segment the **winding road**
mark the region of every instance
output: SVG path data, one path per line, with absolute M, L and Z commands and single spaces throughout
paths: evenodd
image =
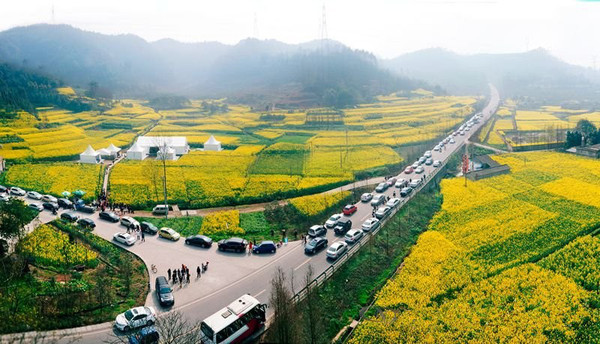
M 202 320 L 220 309 L 243 294 L 251 294 L 263 303 L 267 303 L 270 295 L 270 282 L 276 268 L 280 267 L 289 274 L 294 276 L 292 289 L 297 292 L 304 286 L 303 278 L 310 264 L 316 276 L 330 267 L 332 263 L 326 259 L 324 250 L 312 256 L 305 255 L 302 243 L 298 241 L 292 242 L 280 248 L 276 254 L 268 255 L 255 255 L 218 252 L 216 245 L 209 249 L 186 246 L 181 238 L 177 243 L 146 234 L 144 243 L 139 241 L 130 247 L 124 247 L 142 258 L 148 267 L 155 263 L 158 270 L 157 275 L 149 271 L 152 290 L 148 295 L 145 304 L 154 307 L 160 312 L 170 311 L 159 306 L 153 290 L 154 278 L 159 275 L 166 275 L 169 268 L 173 269 L 185 264 L 194 272 L 196 267 L 202 262 L 210 261 L 210 266 L 206 274 L 181 288 L 174 286 L 175 305 L 172 309 L 182 312 L 187 320 L 194 322 Z M 101 343 L 117 333 L 113 328 L 113 322 L 70 329 L 45 332 L 45 336 L 60 339 L 60 342 Z M 445 161 L 465 144 L 471 135 L 479 129 L 495 112 L 499 103 L 499 94 L 494 86 L 490 84 L 490 93 L 489 102 L 482 111 L 483 119 L 463 136 L 457 134 L 455 144 L 449 144 L 440 152 L 433 152 L 433 159 Z M 97 223 L 94 233 L 110 241 L 115 232 L 125 231 L 125 227 L 98 219 L 97 213 L 89 215 L 77 214 L 85 217 L 90 217 Z M 353 228 L 359 228 L 365 220 L 371 217 L 372 207 L 367 203 L 359 203 L 357 212 L 352 215 Z M 53 220 L 55 216 L 45 211 L 40 213 L 40 221 L 45 222 Z M 330 244 L 344 238 L 335 236 L 332 230 L 328 230 L 327 237 Z M 424 165 L 425 169 L 424 175 L 430 176 L 436 172 L 436 168 Z M 402 178 L 420 178 L 422 175 L 400 173 Z M 393 187 L 384 192 L 391 197 L 393 192 L 399 193 L 399 189 Z M 0 342 L 9 339 L 12 335 L 0 336 Z M 24 334 L 33 337 L 35 332 Z M 407 202 L 402 202 L 400 208 Z

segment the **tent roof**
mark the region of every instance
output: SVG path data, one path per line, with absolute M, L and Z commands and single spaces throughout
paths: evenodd
M 212 134 L 209 139 L 204 143 L 207 144 L 220 144 L 221 142 L 216 140 L 214 136 Z
M 79 155 L 94 156 L 100 154 L 94 150 L 91 145 L 88 145 L 87 149 L 82 153 Z
M 122 149 L 118 147 L 116 147 L 112 142 L 106 149 L 111 152 L 114 153 L 116 153 L 120 151 Z
M 183 136 L 141 136 L 137 138 L 136 143 L 137 144 L 142 147 L 159 147 L 165 144 L 172 147 L 175 146 L 188 146 L 187 138 Z
M 101 155 L 108 155 L 113 153 L 108 149 L 103 148 L 96 151 L 96 152 Z
M 139 146 L 137 142 L 135 143 L 134 144 L 134 145 L 129 148 L 128 152 L 143 152 L 143 149 Z

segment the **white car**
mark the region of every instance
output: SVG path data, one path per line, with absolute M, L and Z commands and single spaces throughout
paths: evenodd
M 417 161 L 415 162 L 411 165 L 412 168 L 415 169 L 420 166 L 419 162 Z
M 156 312 L 154 308 L 150 307 L 141 306 L 130 309 L 125 312 L 120 314 L 116 316 L 115 326 L 118 330 L 122 331 L 127 332 L 133 329 L 153 325 L 156 321 Z
M 11 198 L 7 195 L 2 194 L 1 196 L 0 194 L 0 201 L 3 202 L 8 202 L 10 199 Z
M 12 195 L 21 196 L 25 196 L 26 194 L 26 192 L 22 189 L 18 187 L 11 187 L 10 190 L 10 194 Z
M 55 197 L 51 195 L 45 195 L 41 198 L 43 202 L 57 203 L 58 201 L 59 200 Z
M 380 226 L 380 223 L 378 219 L 376 218 L 372 218 L 365 220 L 362 226 L 362 230 L 365 232 L 366 232 L 372 231 L 376 229 Z
M 424 153 L 424 157 L 429 158 L 431 158 L 432 154 L 433 153 L 429 150 Z
M 362 230 L 358 229 L 351 229 L 346 233 L 345 238 L 344 238 L 347 243 L 352 244 L 353 244 L 360 240 L 364 234 Z
M 119 232 L 115 234 L 114 233 L 113 239 L 117 242 L 130 246 L 131 246 L 136 242 L 136 238 L 127 233 Z
M 140 226 L 139 222 L 131 217 L 127 216 L 125 216 L 120 219 L 120 224 L 124 226 L 129 228 L 132 224 L 136 227 L 138 227 Z
M 30 203 L 28 206 L 29 208 L 34 209 L 40 212 L 44 209 L 42 205 L 38 203 Z
M 465 134 L 465 132 L 464 131 L 460 131 L 459 135 L 460 134 L 462 136 L 466 135 Z
M 389 207 L 393 208 L 399 205 L 401 200 L 398 198 L 391 198 L 386 204 L 387 207 Z
M 333 214 L 325 223 L 325 227 L 328 228 L 333 228 L 336 224 L 338 220 L 342 217 L 342 214 Z
M 440 160 L 436 160 L 434 161 L 432 166 L 435 167 L 439 167 L 441 166 L 441 162 Z
M 471 127 L 466 127 L 465 129 L 466 131 L 470 131 L 471 129 Z
M 410 183 L 409 184 L 410 187 L 414 189 L 416 189 L 422 182 L 422 180 L 420 179 L 412 179 Z
M 441 147 L 438 145 L 437 144 L 434 148 L 434 151 L 441 151 Z
M 326 256 L 331 259 L 335 259 L 339 258 L 342 254 L 346 252 L 348 248 L 348 246 L 345 242 L 341 241 L 338 241 L 334 243 L 327 249 L 326 254 Z
M 401 178 L 396 181 L 395 186 L 397 188 L 401 188 L 406 186 L 407 182 L 408 181 L 402 178 Z
M 370 193 L 363 193 L 361 196 L 361 202 L 369 202 L 373 197 L 374 196 Z
M 41 200 L 42 196 L 40 193 L 34 191 L 30 191 L 28 192 L 27 193 L 27 197 L 31 199 L 37 200 Z
M 383 207 L 379 207 L 375 213 L 375 217 L 381 220 L 382 219 L 383 219 L 389 215 L 391 211 L 391 208 L 388 206 L 381 206 Z
M 450 139 L 449 142 L 451 144 L 455 144 L 456 143 L 454 139 Z
M 419 166 L 419 167 L 415 169 L 415 173 L 419 174 L 424 173 L 424 168 L 421 166 Z

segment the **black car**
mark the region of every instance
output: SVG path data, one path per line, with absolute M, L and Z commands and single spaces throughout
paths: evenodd
M 88 218 L 82 218 L 77 221 L 77 223 L 82 227 L 88 228 L 92 229 L 96 227 L 96 225 L 94 221 Z
M 155 281 L 155 291 L 157 296 L 159 300 L 160 305 L 165 306 L 172 306 L 174 303 L 174 296 L 170 287 L 169 282 L 165 276 L 158 276 Z
M 69 200 L 65 198 L 59 198 L 58 201 L 58 205 L 63 208 L 66 209 L 70 209 L 73 207 L 73 203 Z
M 51 211 L 58 211 L 59 207 L 57 203 L 51 202 L 45 202 L 42 204 L 44 209 Z
M 69 212 L 65 212 L 60 215 L 60 218 L 66 221 L 70 222 L 74 222 L 78 220 L 79 218 L 76 214 Z
M 150 234 L 155 234 L 158 232 L 158 228 L 154 225 L 152 223 L 146 222 L 141 222 L 140 224 L 141 230 Z
M 340 235 L 344 235 L 347 231 L 351 229 L 352 225 L 352 221 L 347 217 L 341 217 L 337 222 L 334 228 L 334 230 L 335 234 Z
M 202 235 L 195 235 L 186 238 L 185 241 L 186 244 L 191 245 L 208 248 L 212 246 L 212 239 L 206 236 Z
M 400 196 L 402 197 L 406 197 L 412 193 L 413 189 L 410 187 L 404 187 L 400 192 Z
M 79 211 L 92 214 L 93 213 L 95 212 L 96 208 L 89 205 L 79 205 L 75 208 Z
M 104 211 L 99 213 L 99 218 L 105 220 L 116 223 L 117 222 L 119 222 L 120 218 L 115 214 L 112 212 L 111 212 Z
M 241 238 L 239 238 L 233 237 L 235 238 L 224 239 L 219 241 L 218 244 L 218 248 L 219 250 L 224 251 L 229 250 L 237 252 L 244 252 L 248 243 L 247 241 Z
M 266 253 L 275 253 L 277 249 L 276 244 L 272 241 L 262 241 L 261 243 L 257 245 L 252 248 L 252 252 L 255 254 Z
M 308 242 L 305 246 L 305 253 L 309 254 L 313 254 L 327 247 L 328 245 L 328 241 L 326 238 L 322 237 L 316 237 Z

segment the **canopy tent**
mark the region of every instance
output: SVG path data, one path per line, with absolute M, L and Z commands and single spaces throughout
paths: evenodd
M 88 145 L 87 149 L 82 153 L 80 155 L 80 161 L 81 163 L 85 163 L 94 164 L 101 163 L 102 161 L 100 154 L 91 147 L 91 145 Z
M 108 149 L 102 148 L 96 151 L 101 156 L 111 156 L 112 154 Z
M 121 148 L 115 146 L 112 142 L 107 149 L 109 151 L 113 154 L 115 154 L 115 155 L 121 151 Z
M 220 151 L 222 150 L 221 146 L 221 142 L 215 139 L 215 138 L 212 134 L 209 139 L 204 143 L 204 150 L 207 151 Z
M 143 148 L 136 142 L 134 145 L 127 150 L 127 158 L 133 160 L 144 160 L 148 154 L 146 150 Z
M 175 160 L 178 158 L 174 149 L 170 147 L 169 146 L 166 150 L 166 152 L 162 149 L 160 149 L 157 153 L 157 159 L 162 160 Z

